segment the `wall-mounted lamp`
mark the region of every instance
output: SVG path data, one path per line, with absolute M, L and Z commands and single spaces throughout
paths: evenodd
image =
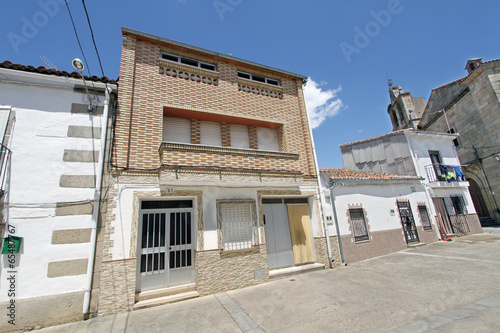
M 499 153 L 494 156 L 497 161 L 500 162 L 500 153 Z
M 76 70 L 80 72 L 85 88 L 89 101 L 88 111 L 91 112 L 92 112 L 94 107 L 92 104 L 90 94 L 89 94 L 85 79 L 83 73 L 84 66 L 82 61 L 78 58 L 76 58 L 72 61 L 72 65 Z

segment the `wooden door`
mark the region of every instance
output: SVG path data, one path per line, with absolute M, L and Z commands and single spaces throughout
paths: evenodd
M 315 257 L 312 234 L 309 216 L 309 209 L 307 204 L 288 204 L 287 206 L 292 244 L 294 260 L 296 265 L 315 262 Z

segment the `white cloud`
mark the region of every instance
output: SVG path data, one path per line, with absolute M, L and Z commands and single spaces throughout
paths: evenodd
M 321 85 L 327 84 L 325 82 L 317 83 L 309 77 L 304 91 L 306 106 L 309 116 L 310 124 L 313 129 L 318 127 L 328 117 L 335 116 L 342 108 L 343 106 L 342 99 L 336 98 L 338 93 L 342 90 L 341 85 L 337 89 L 323 90 L 321 89 Z

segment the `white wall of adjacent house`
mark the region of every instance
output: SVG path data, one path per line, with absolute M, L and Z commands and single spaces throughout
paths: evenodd
M 62 215 L 57 213 L 56 204 L 70 206 L 75 202 L 93 200 L 94 188 L 81 188 L 61 187 L 61 175 L 94 175 L 97 169 L 94 162 L 69 162 L 63 160 L 65 150 L 88 151 L 99 150 L 101 140 L 74 136 L 68 137 L 70 127 L 77 129 L 93 127 L 100 128 L 102 117 L 71 113 L 72 103 L 87 104 L 87 96 L 73 91 L 71 86 L 65 78 L 56 79 L 47 75 L 33 74 L 28 78 L 25 73 L 20 73 L 26 77 L 20 78 L 13 75 L 8 82 L 0 81 L 0 105 L 10 105 L 15 118 L 11 131 L 11 138 L 8 146 L 12 153 L 9 182 L 5 196 L 10 204 L 4 210 L 4 221 L 15 230 L 14 236 L 23 237 L 21 249 L 14 268 L 9 268 L 7 255 L 1 255 L 1 265 L 0 302 L 10 301 L 8 294 L 9 284 L 5 282 L 9 271 L 16 271 L 16 299 L 53 295 L 72 292 L 82 292 L 86 277 L 86 272 L 71 275 L 71 268 L 64 272 L 64 262 L 73 263 L 82 259 L 88 259 L 91 243 L 61 238 L 55 241 L 54 232 L 65 230 L 76 230 L 90 228 L 92 214 Z M 8 235 L 8 227 L 2 236 Z M 49 266 L 57 270 L 51 273 Z M 41 85 L 32 85 L 33 81 Z M 104 97 L 100 97 L 101 103 Z
M 409 201 L 416 226 L 421 226 L 422 222 L 419 217 L 418 210 L 418 204 L 423 203 L 429 208 L 426 197 L 424 187 L 417 182 L 416 184 L 404 183 L 395 183 L 392 181 L 380 181 L 369 184 L 349 185 L 351 186 L 342 185 L 339 180 L 333 191 L 335 207 L 341 235 L 351 235 L 352 231 L 348 217 L 350 205 L 361 206 L 364 210 L 370 232 L 397 229 L 402 229 L 402 226 L 398 211 L 397 200 L 402 199 Z M 324 211 L 325 218 L 332 217 L 327 219 L 329 226 L 329 232 L 330 236 L 336 236 L 335 221 L 330 199 L 330 195 L 325 200 Z M 323 174 L 322 177 L 323 184 L 326 184 L 325 179 L 327 175 Z M 431 218 L 434 229 L 435 221 Z

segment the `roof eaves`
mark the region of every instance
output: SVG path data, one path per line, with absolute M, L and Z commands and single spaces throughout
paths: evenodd
M 217 57 L 232 61 L 239 62 L 251 66 L 256 67 L 270 71 L 302 79 L 303 80 L 307 80 L 307 76 L 302 75 L 264 65 L 243 59 L 236 57 L 215 52 L 210 50 L 187 44 L 176 41 L 162 37 L 150 34 L 136 30 L 130 28 L 122 27 L 122 33 L 126 33 L 134 35 L 153 40 L 159 42 L 173 45 L 190 50 L 207 54 Z

